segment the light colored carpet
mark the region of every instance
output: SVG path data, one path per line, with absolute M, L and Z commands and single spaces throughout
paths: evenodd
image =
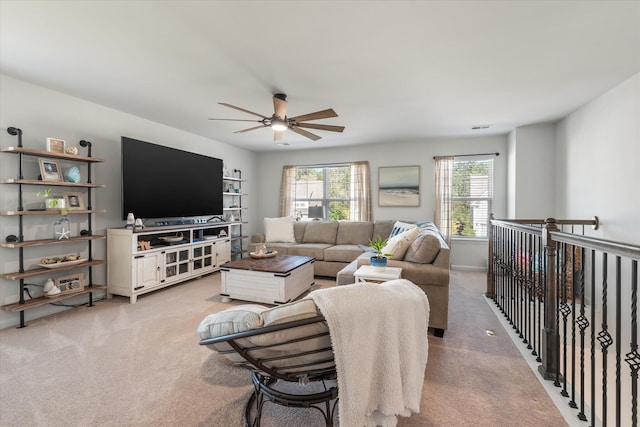
M 25 329 L 10 328 L 0 331 L 0 426 L 242 426 L 244 405 L 252 389 L 249 372 L 223 364 L 209 349 L 198 345 L 197 326 L 206 315 L 243 302 L 220 303 L 220 274 L 214 274 L 143 296 L 133 305 L 121 297 L 29 322 Z M 449 329 L 443 339 L 429 335 L 430 350 L 420 414 L 399 419 L 398 426 L 561 426 L 566 424 L 482 297 L 485 274 L 452 271 Z M 323 426 L 321 415 L 316 410 L 287 408 L 267 403 L 262 426 Z M 314 288 L 333 286 L 334 280 L 317 279 Z M 494 336 L 486 335 L 487 328 L 496 331 Z

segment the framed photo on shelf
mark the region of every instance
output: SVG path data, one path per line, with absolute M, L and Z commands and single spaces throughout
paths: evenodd
M 51 152 L 63 154 L 65 154 L 65 141 L 60 139 L 54 138 L 47 138 L 46 141 L 46 151 Z
M 78 292 L 84 290 L 83 275 L 79 273 L 55 278 L 55 285 L 61 290 L 61 295 Z
M 63 181 L 62 176 L 60 164 L 57 160 L 38 158 L 39 163 L 41 175 L 43 181 Z
M 85 210 L 85 205 L 82 193 L 76 192 L 64 192 L 63 195 L 65 202 L 66 208 L 69 210 Z
M 379 182 L 378 205 L 382 207 L 385 206 L 393 206 L 416 207 L 420 206 L 420 195 L 419 191 L 420 175 L 420 166 L 396 166 L 394 167 L 379 167 Z

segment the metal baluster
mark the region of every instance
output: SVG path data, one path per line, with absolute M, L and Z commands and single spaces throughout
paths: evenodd
M 532 237 L 530 234 L 526 237 L 525 244 L 524 256 L 526 256 L 525 271 L 525 321 L 524 330 L 525 328 L 525 344 L 527 344 L 527 349 L 531 349 L 531 305 L 532 301 L 531 296 L 532 279 L 531 256 L 531 247 Z
M 560 331 L 560 325 L 562 285 L 561 276 L 562 265 L 565 264 L 563 255 L 565 247 L 565 243 L 556 243 L 555 274 L 554 281 L 556 285 L 554 298 L 556 303 L 555 324 L 555 358 L 557 362 L 555 373 L 554 386 L 561 387 L 560 361 L 561 351 L 559 329 Z
M 595 374 L 596 364 L 595 354 L 596 348 L 595 327 L 593 325 L 590 331 L 591 349 L 591 419 L 593 424 L 595 425 L 596 413 L 595 380 L 596 372 Z M 595 250 L 591 250 L 591 271 L 592 269 L 591 280 L 591 323 L 595 326 L 596 315 L 595 311 L 596 301 L 596 261 Z M 582 345 L 581 354 L 581 408 L 578 418 L 582 420 L 587 420 L 586 416 L 584 413 L 584 368 L 583 364 L 584 354 L 584 345 Z
M 585 403 L 585 355 L 584 351 L 585 343 L 585 334 L 586 328 L 590 326 L 589 320 L 585 317 L 584 300 L 584 283 L 581 286 L 581 300 L 580 315 L 577 320 L 577 323 L 580 329 L 580 411 L 577 417 L 581 420 L 586 421 L 587 419 L 584 413 Z M 592 260 L 591 264 L 592 270 L 592 278 L 591 282 L 592 290 L 592 301 L 591 322 L 594 322 L 595 294 L 595 251 L 592 251 Z M 595 358 L 594 354 L 593 333 L 594 328 L 591 329 L 592 345 L 592 358 L 591 362 L 592 376 L 594 375 Z M 594 398 L 591 398 L 593 412 L 595 406 L 593 402 L 595 402 Z M 591 385 L 594 390 L 594 382 L 592 381 Z M 595 419 L 593 413 L 592 414 L 592 419 Z
M 518 234 L 518 252 L 516 252 L 518 272 L 518 326 L 517 330 L 519 333 L 519 338 L 526 341 L 523 334 L 524 324 L 524 309 L 523 302 L 527 299 L 524 296 L 526 283 L 525 281 L 524 266 L 521 261 L 521 259 L 518 255 L 523 253 L 523 236 L 524 236 L 523 232 L 519 231 Z
M 625 360 L 629 365 L 631 369 L 631 412 L 632 426 L 636 427 L 638 424 L 638 371 L 640 367 L 640 353 L 638 353 L 638 337 L 637 318 L 638 264 L 638 260 L 633 260 L 631 267 L 631 337 L 630 352 L 626 354 Z
M 562 378 L 563 389 L 560 394 L 565 397 L 569 396 L 567 389 L 567 334 L 568 330 L 567 323 L 568 315 L 572 312 L 567 302 L 567 288 L 566 267 L 567 261 L 565 255 L 564 266 L 564 283 L 561 289 L 561 302 L 559 310 L 562 315 L 563 330 L 562 357 L 563 374 Z M 569 246 L 573 251 L 573 247 L 569 245 L 563 244 L 562 249 L 565 254 Z
M 577 264 L 576 255 L 578 247 L 571 245 L 571 291 L 570 295 L 571 301 L 571 399 L 568 404 L 573 408 L 577 408 L 578 406 L 575 399 L 576 397 L 576 297 L 575 299 L 576 291 L 576 280 L 578 280 L 579 273 L 576 268 Z M 582 257 L 580 257 L 580 265 L 582 265 Z
M 607 385 L 608 372 L 607 371 L 608 347 L 614 342 L 608 331 L 608 318 L 607 314 L 608 308 L 608 267 L 607 263 L 608 259 L 608 255 L 605 251 L 603 254 L 603 270 L 602 274 L 603 278 L 602 301 L 602 329 L 598 334 L 597 339 L 601 346 L 603 367 L 602 376 L 602 426 L 605 427 L 607 424 L 607 404 L 608 400 Z
M 616 347 L 616 420 L 616 426 L 621 426 L 621 365 L 622 343 L 621 332 L 622 328 L 621 315 L 622 308 L 621 301 L 621 294 L 622 290 L 621 283 L 621 257 L 616 255 L 616 335 L 615 339 Z

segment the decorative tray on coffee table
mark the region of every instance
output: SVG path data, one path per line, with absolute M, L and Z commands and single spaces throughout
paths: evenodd
M 253 258 L 259 259 L 275 257 L 277 255 L 277 251 L 268 251 L 263 253 L 255 252 L 249 252 L 249 255 Z

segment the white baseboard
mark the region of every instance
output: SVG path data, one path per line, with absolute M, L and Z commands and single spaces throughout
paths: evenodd
M 455 270 L 473 271 L 478 272 L 487 272 L 487 268 L 485 267 L 474 266 L 458 265 L 451 265 L 450 269 Z

